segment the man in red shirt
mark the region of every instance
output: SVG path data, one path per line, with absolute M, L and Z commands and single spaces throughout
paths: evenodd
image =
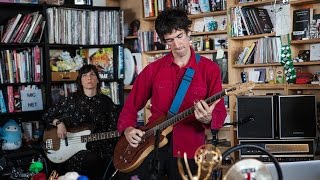
M 222 90 L 222 84 L 219 67 L 216 63 L 211 60 L 204 57 L 203 56 L 197 64 L 194 50 L 190 46 L 191 22 L 183 10 L 169 9 L 162 12 L 157 18 L 155 22 L 155 29 L 161 40 L 167 44 L 170 48 L 171 52 L 165 56 L 148 65 L 138 76 L 128 97 L 123 108 L 118 121 L 118 129 L 120 133 L 123 133 L 130 146 L 137 148 L 145 132 L 136 128 L 136 124 L 137 112 L 144 107 L 149 99 L 151 99 L 151 116 L 147 123 L 152 123 L 159 118 L 166 115 L 169 110 L 181 81 L 187 68 L 193 68 L 195 73 L 179 110 L 181 112 L 193 106 L 195 107 L 194 114 L 183 120 L 173 125 L 173 131 L 167 137 L 169 141 L 164 147 L 160 148 L 158 153 L 160 164 L 159 171 L 156 176 L 158 180 L 167 175 L 169 179 L 175 180 L 181 178 L 178 172 L 177 163 L 178 151 L 182 153 L 186 152 L 189 160 L 189 165 L 195 175 L 197 166 L 194 161 L 194 154 L 197 148 L 205 143 L 205 129 L 218 129 L 222 127 L 226 116 L 226 110 L 222 99 L 217 101 L 209 105 L 203 100 L 214 95 Z M 129 179 L 133 176 L 143 179 L 150 179 L 150 163 L 153 153 L 150 153 L 139 167 L 128 174 L 120 173 L 120 179 Z

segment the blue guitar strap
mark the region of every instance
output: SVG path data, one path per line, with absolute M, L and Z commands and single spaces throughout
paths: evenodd
M 173 101 L 169 110 L 168 115 L 167 117 L 170 118 L 177 114 L 184 98 L 192 80 L 195 72 L 192 68 L 189 67 L 186 71 L 183 77 L 182 81 L 179 86 L 178 90 Z M 196 62 L 199 63 L 200 59 L 201 56 L 199 54 L 195 54 L 196 58 Z

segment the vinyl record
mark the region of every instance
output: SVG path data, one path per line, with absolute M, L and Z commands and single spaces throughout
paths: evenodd
M 124 79 L 124 85 L 130 85 L 134 77 L 135 71 L 135 66 L 134 59 L 131 52 L 128 48 L 124 48 L 124 67 L 125 69 L 124 76 L 125 74 Z

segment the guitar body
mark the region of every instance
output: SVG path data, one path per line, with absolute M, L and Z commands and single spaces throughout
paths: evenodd
M 154 148 L 155 140 L 155 136 L 151 136 L 147 138 L 142 140 L 138 147 L 135 148 L 131 147 L 125 137 L 126 136 L 121 136 L 115 148 L 114 153 L 113 161 L 115 168 L 122 172 L 128 172 L 132 171 L 137 168 Z M 171 126 L 162 131 L 162 132 L 159 139 L 159 147 L 163 147 L 166 143 L 167 145 L 168 140 L 165 135 L 169 134 L 172 130 L 172 126 Z M 143 131 L 147 131 L 147 130 L 152 128 L 159 124 L 165 120 L 165 117 L 161 118 L 160 118 L 153 123 L 140 128 Z
M 86 144 L 85 142 L 81 142 L 81 136 L 88 135 L 92 134 L 90 130 L 85 130 L 77 132 L 68 132 L 67 135 L 67 140 L 58 138 L 57 135 L 56 128 L 52 128 L 52 129 L 45 131 L 44 134 L 43 139 L 46 146 L 47 152 L 47 156 L 50 161 L 54 163 L 60 163 L 64 162 L 70 158 L 78 152 L 82 150 L 86 150 Z

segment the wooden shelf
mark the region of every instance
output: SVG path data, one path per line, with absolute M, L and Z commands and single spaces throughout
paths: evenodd
M 133 86 L 131 85 L 125 85 L 124 88 L 124 90 L 131 90 Z
M 291 43 L 293 45 L 300 45 L 309 44 L 320 43 L 320 38 L 318 38 L 316 39 L 302 40 L 292 40 Z
M 295 1 L 290 1 L 290 5 L 293 6 L 297 6 L 310 4 L 319 3 L 319 0 L 293 0 Z
M 128 36 L 123 39 L 127 40 L 134 39 L 138 39 L 138 36 Z
M 239 4 L 233 5 L 232 4 L 231 9 L 232 7 L 243 6 L 256 6 L 271 5 L 269 4 L 274 3 L 274 0 L 265 0 L 263 1 L 251 2 Z M 276 0 L 278 1 L 280 0 Z
M 276 90 L 276 89 L 280 90 L 284 90 L 286 86 L 286 84 L 256 84 L 254 88 L 252 89 L 255 90 Z
M 222 34 L 227 34 L 227 30 L 215 30 L 217 31 L 203 32 L 192 32 L 191 36 L 196 36 L 207 35 Z
M 259 67 L 274 66 L 281 66 L 281 64 L 279 63 L 268 63 L 264 64 L 246 64 L 248 65 L 240 64 L 236 64 L 231 67 L 235 68 L 242 68 L 255 67 Z
M 256 84 L 253 90 L 282 90 L 286 89 L 291 90 L 305 90 L 303 89 L 310 90 L 320 90 L 320 85 L 318 84 Z
M 289 90 L 296 90 L 300 89 L 303 90 L 305 89 L 310 90 L 314 90 L 312 89 L 316 90 L 320 90 L 320 85 L 318 84 L 288 84 L 288 86 L 287 86 Z
M 195 51 L 196 53 L 203 54 L 210 54 L 215 53 L 218 51 L 216 50 L 208 50 L 204 51 Z M 224 52 L 228 52 L 228 49 L 224 49 L 223 48 Z
M 212 12 L 202 13 L 190 15 L 187 16 L 191 19 L 201 18 L 203 17 L 216 16 L 227 15 L 227 10 L 223 10 L 221 11 L 216 11 Z M 144 17 L 143 20 L 148 21 L 155 21 L 157 17 L 153 16 L 155 17 Z
M 217 11 L 204 13 L 189 15 L 187 16 L 191 19 L 193 19 L 205 17 L 214 16 L 227 15 L 227 10 L 223 10 L 221 11 Z
M 236 64 L 231 67 L 235 68 L 242 68 L 259 67 L 276 66 L 283 66 L 279 63 L 268 63 L 264 64 L 245 64 L 247 65 L 241 64 Z M 305 66 L 316 65 L 320 65 L 320 60 L 316 61 L 312 61 L 302 62 L 294 62 L 294 65 L 297 66 Z
M 156 54 L 168 53 L 171 51 L 169 50 L 157 50 L 153 51 L 145 51 L 144 53 L 149 55 Z
M 143 53 L 150 55 L 155 54 L 159 54 L 168 53 L 171 51 L 169 50 L 157 50 L 153 51 L 147 51 Z M 203 54 L 210 54 L 215 53 L 218 51 L 216 50 L 209 50 L 205 51 L 195 51 L 196 53 Z M 228 52 L 228 50 L 226 49 L 224 49 L 224 52 Z
M 273 32 L 274 33 L 267 33 L 254 35 L 250 35 L 237 37 L 232 37 L 229 39 L 234 40 L 241 40 L 252 39 L 256 39 L 266 37 L 274 36 L 277 34 Z
M 294 65 L 297 66 L 303 66 L 316 65 L 320 65 L 320 60 L 316 61 L 312 61 L 302 62 L 294 62 Z

